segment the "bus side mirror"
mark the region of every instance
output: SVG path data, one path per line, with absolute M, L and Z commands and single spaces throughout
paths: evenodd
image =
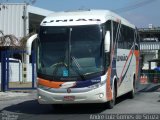
M 31 55 L 31 49 L 33 41 L 38 37 L 38 34 L 35 34 L 31 36 L 27 41 L 26 46 L 26 50 L 28 55 Z
M 110 51 L 110 40 L 111 42 L 110 37 L 110 31 L 106 31 L 104 42 L 105 53 Z

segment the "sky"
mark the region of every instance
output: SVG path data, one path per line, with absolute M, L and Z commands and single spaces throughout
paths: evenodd
M 115 12 L 137 26 L 139 28 L 146 28 L 151 24 L 156 27 L 160 27 L 160 9 L 159 4 L 160 6 L 160 0 L 36 0 L 36 2 L 32 5 L 34 6 L 57 12 L 58 11 L 76 10 L 79 9 L 102 9 L 111 10 Z M 30 1 L 32 0 L 8 0 L 8 2 L 19 2 Z M 4 2 L 6 0 L 0 0 Z

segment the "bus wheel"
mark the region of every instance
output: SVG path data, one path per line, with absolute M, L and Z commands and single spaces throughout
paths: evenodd
M 116 89 L 114 84 L 113 93 L 113 99 L 111 101 L 107 102 L 107 106 L 110 110 L 111 109 L 114 107 L 116 99 Z

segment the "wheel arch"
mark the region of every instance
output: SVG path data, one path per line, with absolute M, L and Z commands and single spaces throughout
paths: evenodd
M 113 78 L 112 89 L 112 91 L 115 86 L 116 98 L 117 96 L 118 84 L 117 85 L 118 81 L 117 83 L 117 77 L 115 75 Z

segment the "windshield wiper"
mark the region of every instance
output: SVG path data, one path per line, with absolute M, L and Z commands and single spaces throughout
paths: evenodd
M 81 67 L 73 55 L 72 57 L 71 57 L 79 71 L 80 71 Z
M 72 59 L 75 64 L 75 65 L 77 69 L 75 69 L 75 72 L 80 76 L 82 80 L 85 80 L 86 79 L 84 75 L 80 73 L 80 71 L 81 67 L 78 62 L 74 56 L 71 56 Z M 72 70 L 74 70 L 73 67 Z

